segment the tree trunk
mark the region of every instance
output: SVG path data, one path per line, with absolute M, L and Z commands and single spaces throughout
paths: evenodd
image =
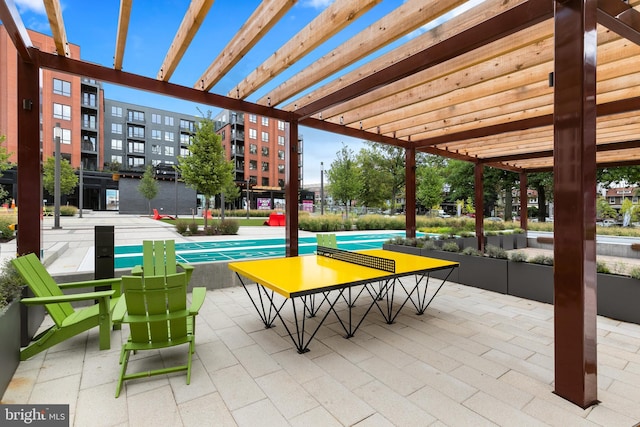
M 505 193 L 505 207 L 504 220 L 507 221 L 511 221 L 512 219 L 512 211 L 513 207 L 512 205 L 513 201 L 512 192 L 512 188 L 508 187 Z
M 206 196 L 205 199 L 205 208 L 203 218 L 204 216 L 204 224 L 203 226 L 206 234 L 207 227 L 208 221 L 208 216 L 210 205 L 208 196 Z
M 538 221 L 541 222 L 545 222 L 546 220 L 546 196 L 545 192 L 544 187 L 541 187 L 537 189 L 538 195 Z

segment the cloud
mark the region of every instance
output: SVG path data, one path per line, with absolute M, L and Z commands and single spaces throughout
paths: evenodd
M 323 9 L 330 5 L 335 0 L 305 0 L 302 4 L 302 6 L 309 7 L 317 9 Z
M 28 11 L 44 15 L 47 13 L 44 6 L 44 2 L 40 0 L 15 0 L 16 6 L 21 13 Z

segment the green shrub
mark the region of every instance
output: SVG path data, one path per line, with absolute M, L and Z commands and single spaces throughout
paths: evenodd
M 635 267 L 631 269 L 629 273 L 632 278 L 640 280 L 640 267 Z
M 17 219 L 12 215 L 0 215 L 0 237 L 4 239 L 10 239 L 14 237 L 15 231 L 9 228 L 11 225 L 16 223 Z
M 529 260 L 530 263 L 553 266 L 554 262 L 553 257 L 541 254 L 535 256 Z
M 520 251 L 516 251 L 516 252 L 511 253 L 509 259 L 514 262 L 526 262 L 528 257 L 527 257 L 526 253 Z
M 488 257 L 492 258 L 501 259 L 508 259 L 508 255 L 506 251 L 502 248 L 498 247 L 494 245 L 487 245 L 485 248 L 485 253 Z
M 443 251 L 452 252 L 459 252 L 460 250 L 458 245 L 454 242 L 447 242 L 442 245 L 442 249 Z
M 601 261 L 597 261 L 596 264 L 597 273 L 610 274 L 611 272 L 607 265 L 603 262 Z
M 75 216 L 78 210 L 78 208 L 74 206 L 68 205 L 63 205 L 65 206 L 60 206 L 60 215 L 63 216 Z
M 12 301 L 20 296 L 22 289 L 27 284 L 17 271 L 9 259 L 5 259 L 2 265 L 2 269 L 0 272 L 0 313 Z
M 186 220 L 179 219 L 175 221 L 175 224 L 176 232 L 182 235 L 187 231 L 189 225 L 188 224 Z
M 423 245 L 422 248 L 428 250 L 435 250 L 439 249 L 435 242 L 432 240 L 426 240 Z
M 518 227 L 519 228 L 514 228 L 512 231 L 513 234 L 524 234 L 527 232 L 523 229 Z
M 188 228 L 192 235 L 195 234 L 197 234 L 198 230 L 198 225 L 195 221 L 188 223 Z
M 462 252 L 462 254 L 466 255 L 475 256 L 481 256 L 483 255 L 482 252 L 475 248 L 471 247 L 466 247 Z
M 224 219 L 217 224 L 217 227 L 219 234 L 226 235 L 233 235 L 237 234 L 239 228 L 239 224 L 237 220 L 233 219 Z

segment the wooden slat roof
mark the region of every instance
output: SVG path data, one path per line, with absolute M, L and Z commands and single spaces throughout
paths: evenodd
M 553 140 L 554 0 L 488 0 L 435 26 L 433 21 L 467 2 L 451 0 L 336 0 L 234 86 L 227 94 L 216 94 L 214 106 L 225 108 L 241 107 L 246 112 L 272 113 L 273 117 L 297 119 L 302 125 L 372 141 L 384 142 L 402 147 L 414 146 L 417 150 L 517 171 L 550 170 L 553 166 Z M 600 165 L 632 164 L 639 161 L 640 110 L 640 15 L 636 10 L 640 1 L 598 0 L 597 102 L 598 106 L 597 137 L 598 151 L 597 160 Z M 296 0 L 263 1 L 226 46 L 211 45 L 211 65 L 193 77 L 193 91 L 209 92 L 234 66 L 292 10 Z M 148 77 L 168 82 L 205 18 L 217 10 L 214 0 L 191 1 L 166 58 L 148 58 L 162 65 L 156 76 L 142 76 L 138 79 L 119 78 L 106 70 L 90 75 L 96 68 L 42 57 L 50 53 L 39 53 L 42 63 L 136 87 L 149 91 Z M 278 85 L 271 81 L 357 20 L 367 20 L 369 11 L 383 1 L 397 7 L 381 19 L 371 19 L 367 27 Z M 121 0 L 121 12 L 114 40 L 115 62 L 104 67 L 121 70 L 132 1 Z M 66 38 L 59 0 L 44 0 L 59 56 L 65 54 Z M 8 29 L 20 28 L 19 18 L 3 0 L 0 17 Z M 32 49 L 17 30 L 10 35 L 21 50 Z M 184 89 L 169 85 L 160 87 L 164 94 L 182 96 Z M 431 29 L 416 37 L 406 37 L 412 30 L 431 23 Z M 255 103 L 247 100 L 259 89 L 264 92 Z M 191 100 L 199 99 L 197 94 L 187 93 Z

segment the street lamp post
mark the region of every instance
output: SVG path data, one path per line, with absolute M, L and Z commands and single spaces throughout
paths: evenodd
M 56 123 L 54 130 L 55 154 L 54 184 L 54 224 L 53 229 L 60 229 L 60 199 L 61 195 L 60 182 L 60 157 L 61 131 L 60 124 Z
M 321 162 L 321 179 L 320 183 L 321 203 L 321 215 L 324 215 L 324 173 L 323 162 Z

